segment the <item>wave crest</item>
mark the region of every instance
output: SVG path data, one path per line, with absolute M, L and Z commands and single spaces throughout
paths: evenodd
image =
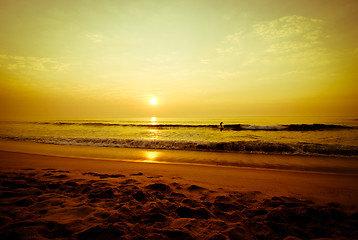
M 74 145 L 93 146 L 106 147 L 129 148 L 161 149 L 176 150 L 210 151 L 219 152 L 235 152 L 250 153 L 273 154 L 300 155 L 311 155 L 315 156 L 319 155 L 328 156 L 343 156 L 358 157 L 358 148 L 354 146 L 324 144 L 302 143 L 285 143 L 256 141 L 242 141 L 220 142 L 201 142 L 189 141 L 167 140 L 147 140 L 125 139 L 117 139 L 111 138 L 107 139 L 101 138 L 40 138 L 18 137 L 0 136 L 0 139 L 16 141 L 26 141 L 51 144 L 64 145 Z
M 229 124 L 225 126 L 225 130 L 242 131 L 246 130 L 257 131 L 314 131 L 333 130 L 356 129 L 356 127 L 341 125 L 319 124 L 300 124 L 278 125 L 256 125 L 234 124 Z M 144 124 L 122 123 L 117 123 L 95 122 L 31 122 L 34 124 L 55 125 L 59 126 L 64 125 L 86 126 L 101 127 L 136 127 L 165 129 L 166 128 L 210 128 L 215 129 L 219 127 L 216 125 L 186 124 L 164 124 L 160 123 L 152 124 Z

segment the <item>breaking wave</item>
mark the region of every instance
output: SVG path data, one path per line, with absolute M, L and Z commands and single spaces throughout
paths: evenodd
M 20 137 L 0 136 L 0 139 L 4 140 L 21 141 L 27 141 L 39 143 L 62 145 L 70 145 L 93 146 L 105 147 L 126 148 L 162 149 L 175 150 L 209 151 L 218 152 L 236 152 L 249 153 L 272 154 L 297 155 L 326 156 L 341 156 L 358 157 L 358 147 L 352 146 L 326 144 L 304 143 L 285 143 L 258 141 L 242 141 L 220 142 L 200 142 L 190 141 L 168 140 L 139 140 L 135 139 L 99 138 L 68 138 L 60 137 L 56 138 L 52 137 L 45 138 L 27 137 Z
M 278 125 L 256 125 L 234 124 L 224 125 L 225 130 L 241 131 L 245 130 L 258 131 L 317 131 L 334 130 L 338 130 L 357 129 L 357 127 L 342 125 L 318 124 L 300 124 Z M 163 124 L 159 123 L 145 124 L 135 124 L 117 123 L 95 122 L 32 122 L 33 124 L 56 125 L 70 125 L 83 126 L 106 127 L 138 127 L 163 129 L 168 128 L 218 128 L 218 125 L 212 125 L 190 124 Z

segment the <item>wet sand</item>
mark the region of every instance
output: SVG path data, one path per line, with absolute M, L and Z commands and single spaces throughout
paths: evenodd
M 63 157 L 4 151 L 0 151 L 1 170 L 0 175 L 0 239 L 7 239 L 286 239 L 304 239 L 325 238 L 358 239 L 358 214 L 357 210 L 358 194 L 357 175 L 332 174 L 240 168 L 174 164 L 165 164 L 122 161 L 109 161 L 89 158 Z

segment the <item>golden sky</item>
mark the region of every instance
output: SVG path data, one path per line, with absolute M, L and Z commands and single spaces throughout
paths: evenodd
M 188 116 L 295 115 L 357 115 L 358 91 L 358 0 L 331 0 L 301 1 L 273 0 L 266 1 L 188 0 L 179 1 L 163 0 L 121 0 L 83 1 L 13 0 L 0 2 L 0 105 L 3 119 L 25 119 L 46 118 L 50 119 L 142 117 L 153 116 L 173 117 Z M 157 98 L 157 104 L 149 104 L 152 99 Z

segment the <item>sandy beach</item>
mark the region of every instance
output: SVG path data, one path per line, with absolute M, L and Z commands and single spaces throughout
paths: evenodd
M 75 157 L 52 156 L 44 154 L 29 153 L 8 151 L 0 151 L 1 170 L 0 181 L 1 192 L 0 233 L 1 239 L 298 239 L 330 238 L 335 239 L 356 239 L 358 235 L 358 215 L 357 211 L 358 193 L 357 175 L 351 175 L 245 168 L 239 168 L 177 164 L 105 160 Z
M 336 1 L 239 0 L 229 1 L 106 0 L 102 1 L 3 1 L 0 7 L 0 240 L 167 240 L 237 240 L 358 239 L 358 73 L 357 69 L 358 49 L 358 0 Z

